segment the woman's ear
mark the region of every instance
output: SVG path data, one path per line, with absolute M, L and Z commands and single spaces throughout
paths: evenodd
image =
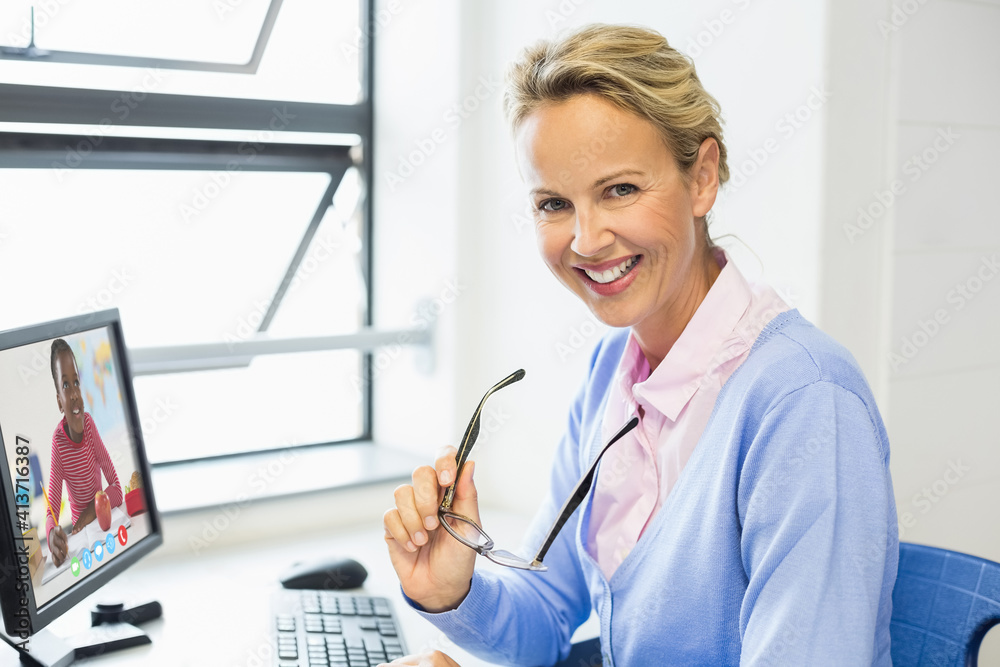
M 697 159 L 692 169 L 691 193 L 692 203 L 692 213 L 695 218 L 705 217 L 714 205 L 719 190 L 719 163 L 720 155 L 718 143 L 714 138 L 708 137 L 702 142 Z

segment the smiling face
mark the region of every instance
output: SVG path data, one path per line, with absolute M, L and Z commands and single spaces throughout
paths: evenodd
M 720 270 L 709 250 L 699 219 L 711 210 L 718 188 L 718 146 L 712 138 L 704 141 L 698 158 L 686 180 L 656 128 L 649 122 L 594 95 L 577 95 L 564 102 L 545 105 L 528 115 L 516 131 L 516 149 L 521 173 L 528 187 L 536 218 L 537 240 L 542 257 L 553 274 L 588 306 L 600 320 L 613 327 L 631 327 L 653 368 L 659 363 L 698 307 Z
M 75 358 L 72 352 L 63 350 L 58 356 L 55 365 L 57 400 L 59 408 L 65 417 L 68 429 L 68 435 L 75 442 L 81 442 L 84 428 L 83 402 L 80 386 L 80 380 Z

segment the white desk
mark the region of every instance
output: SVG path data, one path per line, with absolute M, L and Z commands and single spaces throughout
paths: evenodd
M 89 624 L 89 610 L 95 602 L 158 599 L 163 605 L 164 617 L 141 626 L 154 641 L 151 645 L 127 649 L 81 663 L 96 667 L 116 667 L 120 665 L 222 666 L 261 667 L 272 665 L 270 594 L 279 588 L 278 575 L 296 560 L 305 560 L 333 554 L 352 557 L 364 564 L 369 573 L 363 592 L 392 600 L 411 654 L 433 648 L 443 650 L 465 667 L 475 667 L 489 664 L 466 654 L 403 603 L 387 554 L 380 523 L 339 531 L 331 536 L 210 549 L 196 555 L 193 550 L 177 556 L 155 557 L 137 564 L 108 583 L 103 589 L 49 626 L 57 635 L 68 636 L 81 631 Z M 491 514 L 490 530 L 500 536 L 522 534 L 526 519 Z M 1 665 L 18 664 L 12 650 L 4 646 Z

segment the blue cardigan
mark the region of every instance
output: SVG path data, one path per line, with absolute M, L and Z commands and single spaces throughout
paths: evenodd
M 849 353 L 793 310 L 779 315 L 764 328 L 747 358 L 722 388 L 711 417 L 678 482 L 630 554 L 608 581 L 585 549 L 590 499 L 571 517 L 546 557 L 547 573 L 476 571 L 467 597 L 456 610 L 435 614 L 420 612 L 464 649 L 500 664 L 548 665 L 567 655 L 573 630 L 597 610 L 605 665 L 786 665 L 889 666 L 891 597 L 898 562 L 898 534 L 886 432 L 867 383 Z M 534 549 L 599 446 L 604 404 L 629 331 L 613 330 L 593 354 L 589 377 L 573 405 L 566 434 L 558 448 L 549 494 L 527 537 L 525 553 Z

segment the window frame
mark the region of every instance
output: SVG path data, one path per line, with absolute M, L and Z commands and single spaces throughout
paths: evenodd
M 257 70 L 270 38 L 282 4 L 284 0 L 270 0 L 250 58 L 246 63 L 221 63 L 186 60 L 53 50 L 39 50 L 34 43 L 34 8 L 32 8 L 30 42 L 27 47 L 15 47 L 8 45 L 0 46 L 0 59 L 19 60 L 32 60 L 55 63 L 82 64 L 104 66 L 121 66 L 137 68 L 161 68 L 165 69 L 228 73 L 255 74 Z
M 374 0 L 360 0 L 359 59 L 361 95 L 356 105 L 146 93 L 139 104 L 129 105 L 128 112 L 115 116 L 115 126 L 251 131 L 273 130 L 277 138 L 283 132 L 352 135 L 360 137 L 360 144 L 296 143 L 271 143 L 250 163 L 239 161 L 241 171 L 327 172 L 332 179 L 257 332 L 266 331 L 345 173 L 352 167 L 358 169 L 363 185 L 361 270 L 367 287 L 365 312 L 361 330 L 352 334 L 267 341 L 253 339 L 234 344 L 181 345 L 130 349 L 134 375 L 231 367 L 259 355 L 349 348 L 361 351 L 362 432 L 357 438 L 297 445 L 295 449 L 371 442 L 373 421 L 372 350 L 388 344 L 430 345 L 430 330 L 377 331 L 372 328 L 373 288 L 374 87 L 373 82 L 376 22 Z M 0 130 L 0 168 L 52 168 L 66 160 L 67 146 L 87 146 L 87 159 L 79 168 L 100 169 L 220 170 L 232 162 L 246 142 L 198 139 L 169 139 L 77 133 L 48 134 L 35 131 Z M 0 83 L 0 122 L 84 126 L 97 132 L 110 123 L 109 110 L 135 94 L 131 92 Z M 103 55 L 58 53 L 50 62 L 74 62 L 213 71 L 239 71 L 256 70 L 283 0 L 272 0 L 251 61 L 244 66 Z M 273 454 L 289 448 L 276 446 L 268 449 L 216 454 L 204 457 L 155 463 L 153 468 L 192 464 L 217 459 L 237 459 Z M 0 59 L 22 59 L 26 57 L 4 53 Z M 227 360 L 217 354 L 225 347 Z

